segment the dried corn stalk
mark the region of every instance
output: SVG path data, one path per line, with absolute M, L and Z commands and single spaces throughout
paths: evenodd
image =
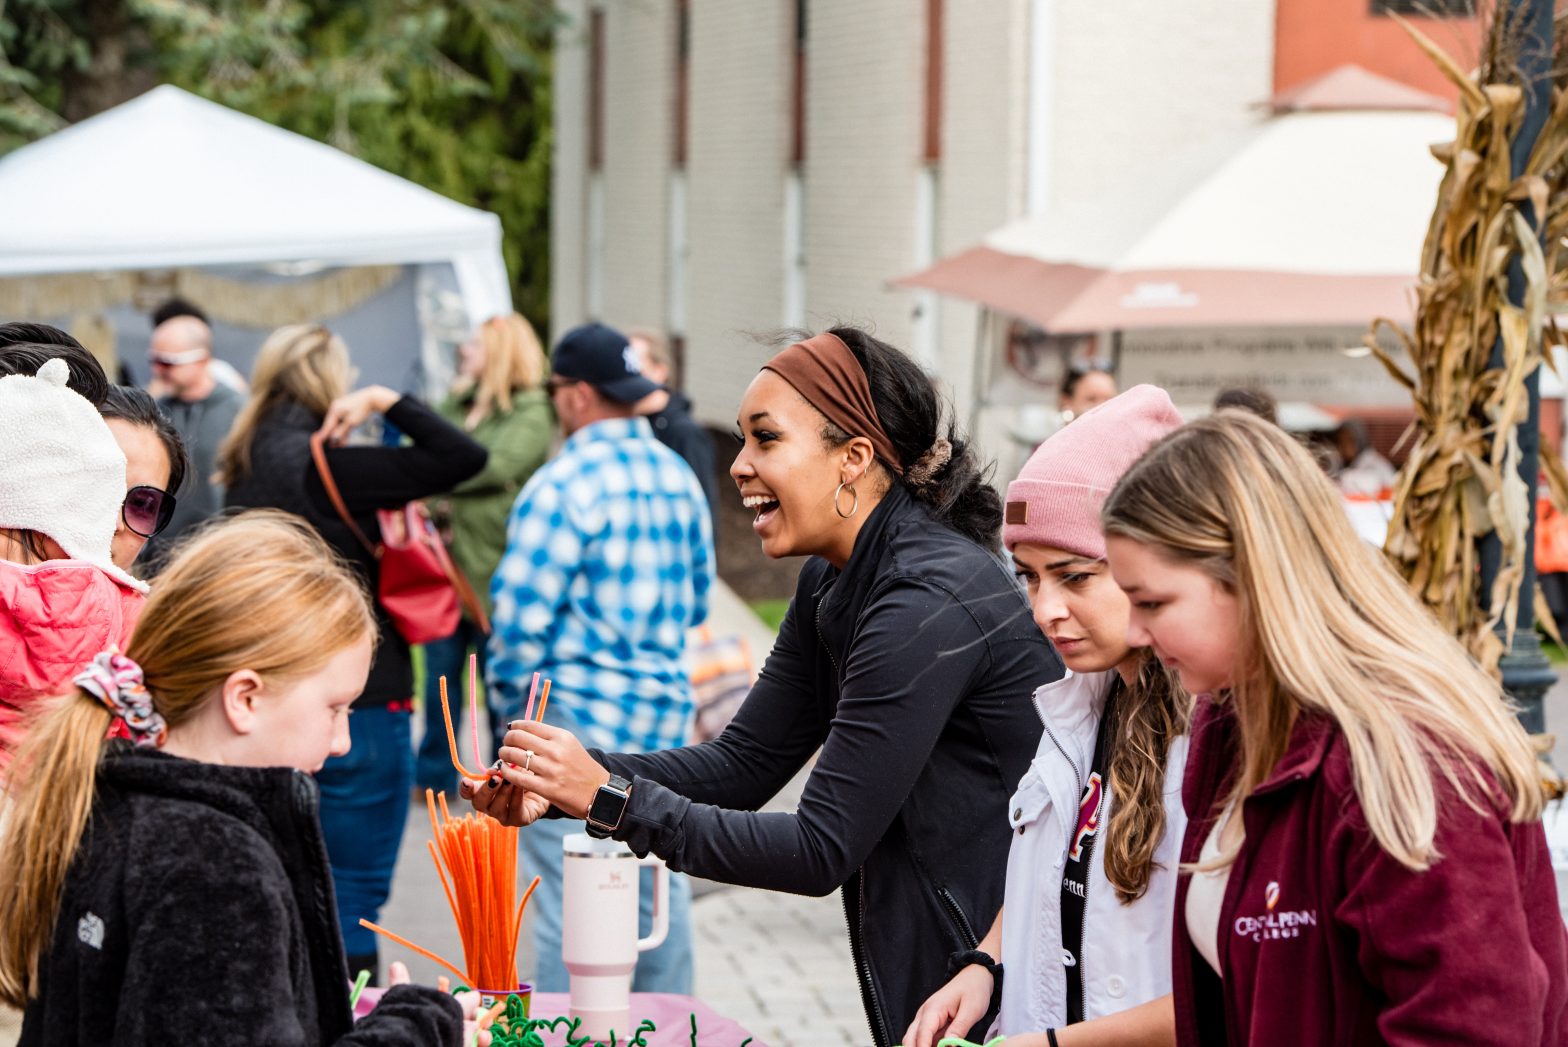
M 1409 581 L 1414 592 L 1494 675 L 1505 646 L 1494 629 L 1500 619 L 1513 623 L 1523 574 L 1531 486 L 1520 480 L 1516 430 L 1529 410 L 1524 380 L 1542 361 L 1542 330 L 1565 301 L 1568 271 L 1562 246 L 1568 224 L 1568 91 L 1554 66 L 1552 109 L 1521 177 L 1511 177 L 1509 149 L 1524 116 L 1525 97 L 1512 73 L 1516 52 L 1500 13 L 1487 34 L 1478 73 L 1473 78 L 1409 23 L 1404 27 L 1459 89 L 1456 141 L 1432 149 L 1446 170 L 1425 241 L 1414 324 L 1409 334 L 1387 318 L 1376 321 L 1366 337 L 1367 346 L 1411 393 L 1415 409 L 1410 458 L 1399 475 L 1385 553 Z M 1482 600 L 1476 541 L 1495 530 L 1503 561 L 1486 600 Z M 1543 446 L 1543 461 L 1556 498 L 1568 493 L 1568 472 Z M 1507 291 L 1509 265 L 1517 255 L 1527 284 L 1522 305 L 1510 304 Z M 1548 251 L 1544 252 L 1519 207 L 1527 199 L 1546 221 Z M 1380 331 L 1392 336 L 1406 352 L 1414 373 L 1407 373 L 1377 342 Z M 1493 367 L 1490 356 L 1499 337 L 1503 348 L 1502 367 Z M 1560 43 L 1567 23 L 1559 18 L 1555 32 Z

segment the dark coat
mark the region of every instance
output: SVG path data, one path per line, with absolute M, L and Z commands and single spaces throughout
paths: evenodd
M 716 516 L 718 507 L 716 452 L 712 436 L 692 417 L 690 400 L 678 391 L 670 390 L 668 402 L 664 409 L 647 417 L 657 439 L 673 450 L 690 466 L 697 477 L 711 510 Z
M 935 519 L 897 483 L 866 522 L 843 572 L 815 557 L 802 569 L 797 591 L 758 681 L 722 736 L 701 745 L 656 754 L 599 756 L 614 772 L 635 780 L 618 836 L 640 853 L 654 852 L 676 869 L 718 881 L 812 895 L 843 889 L 852 947 L 872 1035 L 882 1047 L 896 1043 L 925 999 L 946 982 L 948 955 L 974 946 L 990 927 L 1001 905 L 1009 844 L 1006 803 L 1035 753 L 1042 726 L 1029 697 L 1037 686 L 1062 677 L 1062 663 L 1041 635 L 1012 573 L 996 557 Z M 754 814 L 820 749 L 796 813 Z
M 1243 801 L 1245 841 L 1230 874 L 1220 911 L 1218 945 L 1223 983 L 1191 944 L 1185 915 L 1190 873 L 1178 880 L 1173 941 L 1173 979 L 1178 1040 L 1184 1047 L 1409 1044 L 1561 1045 L 1568 1041 L 1568 945 L 1548 846 L 1541 823 L 1511 824 L 1499 789 L 1481 814 L 1467 805 L 1439 775 L 1434 780 L 1440 812 L 1434 841 L 1441 857 L 1424 872 L 1413 872 L 1383 851 L 1368 827 L 1354 784 L 1350 750 L 1343 734 L 1325 717 L 1305 717 L 1269 780 Z M 1227 793 L 1238 755 L 1235 718 L 1229 709 L 1204 698 L 1195 711 L 1183 796 L 1190 817 L 1181 860 L 1196 861 Z
M 346 446 L 327 449 L 328 466 L 357 525 L 372 542 L 380 536 L 375 510 L 400 508 L 409 502 L 448 491 L 484 468 L 488 456 L 484 448 L 417 398 L 404 396 L 386 412 L 386 419 L 413 442 L 407 446 Z M 378 593 L 379 563 L 343 523 L 327 495 L 311 455 L 309 440 L 323 420 L 296 403 L 287 402 L 273 409 L 257 426 L 252 446 L 250 474 L 227 489 L 224 505 L 230 509 L 261 507 L 278 508 L 303 517 L 360 573 L 370 593 Z M 373 601 L 379 637 L 367 683 L 355 706 L 381 706 L 413 696 L 413 673 L 409 646 L 398 632 L 378 599 Z
M 348 974 L 337 923 L 331 877 L 317 816 L 317 790 L 309 775 L 289 769 L 225 767 L 191 761 L 114 741 L 101 767 L 91 821 L 67 878 L 52 944 L 40 964 L 41 993 L 26 1010 L 21 1047 L 190 1044 L 228 1042 L 272 1045 L 458 1045 L 463 1019 L 455 999 L 429 988 L 402 986 L 391 989 L 371 1015 L 354 1026 L 348 1004 Z

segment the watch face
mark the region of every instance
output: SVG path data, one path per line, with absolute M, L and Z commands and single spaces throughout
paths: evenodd
M 615 828 L 619 823 L 627 802 L 627 796 L 624 785 L 617 790 L 617 780 L 614 780 L 598 789 L 587 813 L 587 822 L 606 830 Z

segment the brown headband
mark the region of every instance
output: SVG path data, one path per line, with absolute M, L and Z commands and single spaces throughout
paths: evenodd
M 866 437 L 872 444 L 876 455 L 899 476 L 905 473 L 897 452 L 880 424 L 865 371 L 846 344 L 832 332 L 822 332 L 805 341 L 792 344 L 763 365 L 763 369 L 775 372 L 793 387 L 831 422 L 851 437 Z

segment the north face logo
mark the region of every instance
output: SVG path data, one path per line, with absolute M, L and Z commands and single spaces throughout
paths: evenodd
M 97 950 L 102 950 L 105 929 L 103 920 L 95 914 L 89 912 L 79 919 L 78 928 L 78 937 L 81 942 Z

